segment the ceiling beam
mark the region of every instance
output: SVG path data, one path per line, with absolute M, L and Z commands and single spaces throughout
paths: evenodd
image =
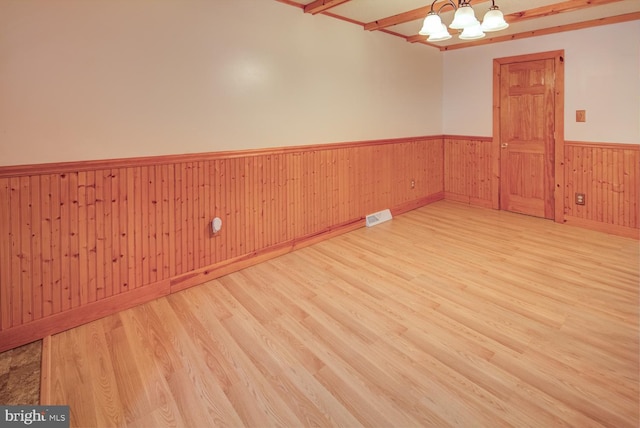
M 431 10 L 431 6 L 429 5 L 392 16 L 373 21 L 365 24 L 364 29 L 370 31 L 379 30 L 391 26 L 421 19 L 424 19 Z M 434 8 L 435 11 L 442 5 L 448 3 L 448 0 L 440 0 L 435 3 Z M 472 3 L 474 5 L 490 1 L 491 0 L 476 0 Z
M 334 7 L 347 2 L 351 0 L 316 0 L 311 3 L 304 6 L 304 13 L 308 13 L 315 14 L 319 13 Z
M 566 12 L 576 11 L 582 9 L 622 1 L 620 0 L 570 0 L 554 4 L 505 15 L 505 19 L 509 24 L 524 21 L 530 19 L 547 17 Z

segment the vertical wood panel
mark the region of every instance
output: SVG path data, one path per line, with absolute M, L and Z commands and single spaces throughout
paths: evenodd
M 147 184 L 148 198 L 146 210 L 146 221 L 148 245 L 148 251 L 145 253 L 149 263 L 148 267 L 149 271 L 148 283 L 155 283 L 158 279 L 157 240 L 157 224 L 156 211 L 157 199 L 156 188 L 157 190 L 156 182 L 157 178 L 155 165 L 147 168 L 148 172 L 148 182 Z
M 215 264 L 222 260 L 222 247 L 227 226 L 225 217 L 223 214 L 222 185 L 222 181 L 221 161 L 217 160 L 213 160 L 214 170 L 214 184 L 215 202 L 214 207 L 215 215 L 222 220 L 222 230 L 216 234 L 214 242 L 214 251 L 213 258 Z
M 203 214 L 202 235 L 204 240 L 203 245 L 203 266 L 207 266 L 212 264 L 211 231 L 211 222 L 213 218 L 211 204 L 211 200 L 212 196 L 211 191 L 211 180 L 210 161 L 203 161 Z
M 349 185 L 347 177 L 348 167 L 345 161 L 345 149 L 341 148 L 335 149 L 333 160 L 336 166 L 336 182 L 334 186 L 334 196 L 336 216 L 335 224 L 339 224 L 343 223 L 348 219 L 347 206 L 347 201 L 345 197 L 347 191 L 348 193 Z
M 348 214 L 349 218 L 354 218 L 357 212 L 359 212 L 357 204 L 360 199 L 355 197 L 357 193 L 357 164 L 353 158 L 352 159 L 353 150 L 349 148 L 345 148 L 345 162 L 347 166 L 347 175 L 349 183 L 348 189 L 344 196 L 348 201 Z
M 136 231 L 136 214 L 140 213 L 135 209 L 138 198 L 137 192 L 139 192 L 140 187 L 136 187 L 137 172 L 137 168 L 127 168 L 126 173 L 126 177 L 127 207 L 126 211 L 127 221 L 126 220 L 127 245 L 126 249 L 127 255 L 127 282 L 129 290 L 137 287 L 136 258 L 136 242 L 138 237 Z
M 11 311 L 11 320 L 12 326 L 22 325 L 22 314 L 21 299 L 22 291 L 20 270 L 21 268 L 20 221 L 20 178 L 11 178 L 10 183 L 10 198 L 9 203 L 11 220 L 10 229 L 11 271 L 11 276 L 8 285 L 10 292 L 11 299 L 10 303 Z
M 96 201 L 96 258 L 95 299 L 99 300 L 105 297 L 105 280 L 106 276 L 105 271 L 106 244 L 105 225 L 106 221 L 105 200 L 105 170 L 96 170 L 95 175 Z
M 20 193 L 19 198 L 20 203 L 19 210 L 20 219 L 22 220 L 20 224 L 20 252 L 19 256 L 20 262 L 20 277 L 22 317 L 21 323 L 26 323 L 33 320 L 33 303 L 32 298 L 34 285 L 31 280 L 31 267 L 32 263 L 31 240 L 31 205 L 30 200 L 31 196 L 30 181 L 29 177 L 20 177 L 19 189 Z
M 564 215 L 573 215 L 573 206 L 570 204 L 569 199 L 571 193 L 574 186 L 573 182 L 575 175 L 571 174 L 567 174 L 565 177 L 565 182 L 564 203 L 563 201 L 564 209 Z M 575 150 L 569 146 L 565 146 L 565 156 L 564 160 L 570 157 L 575 159 Z
M 629 227 L 640 228 L 640 201 L 638 201 L 640 193 L 640 171 L 638 165 L 640 165 L 640 151 L 625 151 L 625 167 L 627 163 L 626 159 L 629 159 L 629 167 L 625 169 L 626 179 L 629 183 L 629 186 L 625 188 L 625 200 L 627 195 L 629 196 L 628 208 L 629 214 L 627 218 Z
M 155 184 L 155 201 L 154 205 L 156 222 L 155 225 L 154 235 L 156 239 L 156 251 L 154 257 L 156 261 L 156 281 L 159 281 L 163 279 L 164 270 L 163 263 L 163 254 L 162 256 L 164 238 L 163 229 L 164 214 L 162 211 L 163 206 L 162 201 L 163 187 L 162 166 L 160 165 L 154 166 L 156 179 Z
M 280 220 L 280 236 L 277 242 L 286 242 L 290 240 L 289 227 L 289 220 L 287 216 L 287 211 L 288 199 L 287 195 L 288 175 L 288 162 L 290 158 L 290 154 L 285 155 L 280 155 L 279 170 L 278 195 L 279 206 L 278 213 Z
M 180 166 L 181 183 L 180 212 L 181 212 L 180 219 L 181 240 L 180 251 L 177 258 L 181 259 L 181 268 L 177 273 L 183 273 L 188 271 L 188 235 L 187 226 L 188 222 L 187 215 L 188 217 L 187 197 L 188 193 L 187 172 L 187 164 L 183 162 Z
M 220 160 L 219 162 L 220 170 L 219 177 L 221 181 L 220 193 L 221 197 L 221 204 L 223 228 L 221 235 L 221 242 L 219 247 L 220 255 L 220 260 L 225 260 L 231 258 L 229 247 L 230 247 L 232 238 L 231 236 L 233 231 L 231 219 L 229 195 L 232 191 L 230 186 L 229 169 L 228 162 Z
M 620 208 L 621 206 L 621 198 L 622 188 L 621 184 L 622 178 L 622 168 L 624 167 L 623 160 L 624 158 L 623 151 L 614 151 L 613 155 L 612 170 L 612 195 L 613 199 L 612 204 L 612 216 L 615 224 L 621 224 L 624 222 L 624 218 Z
M 72 201 L 70 194 L 70 174 L 60 174 L 60 240 L 61 262 L 61 311 L 67 311 L 71 306 L 71 291 L 70 287 L 71 277 L 71 257 L 72 259 L 71 249 L 70 222 L 71 224 L 70 216 Z
M 237 214 L 237 198 L 238 194 L 237 183 L 237 158 L 233 158 L 226 162 L 227 166 L 227 173 L 226 182 L 228 187 L 225 194 L 227 201 L 228 210 L 227 211 L 229 227 L 227 231 L 228 243 L 228 258 L 234 258 L 238 256 L 238 239 L 239 231 L 242 226 L 239 221 Z
M 253 172 L 254 168 L 254 163 L 255 157 L 245 157 L 243 167 L 243 183 L 242 190 L 244 211 L 245 231 L 245 250 L 248 254 L 254 252 L 256 248 L 255 243 L 255 223 L 254 218 L 255 208 L 252 202 L 253 194 L 251 185 L 254 176 Z M 211 241 L 215 244 L 215 239 Z
M 53 289 L 52 272 L 53 262 L 51 253 L 52 231 L 52 219 L 51 206 L 52 202 L 51 185 L 51 176 L 47 174 L 40 175 L 41 185 L 40 199 L 41 203 L 41 218 L 39 219 L 41 226 L 42 268 L 42 285 L 43 289 L 42 302 L 42 316 L 46 317 L 52 314 L 53 310 L 52 303 L 52 293 Z M 4 204 L 2 197 L 0 195 L 0 204 Z M 0 250 L 0 261 L 3 257 L 1 248 Z M 2 224 L 2 214 L 0 214 L 0 225 Z M 0 240 L 2 234 L 0 226 Z M 0 183 L 0 194 L 2 185 Z M 0 270 L 2 266 L 0 262 Z
M 88 283 L 85 285 L 87 301 L 92 302 L 96 301 L 97 279 L 97 224 L 96 213 L 97 209 L 96 205 L 97 201 L 96 182 L 96 171 L 88 171 L 86 178 L 86 195 L 87 217 L 87 228 L 88 268 Z
M 88 301 L 88 292 L 89 272 L 88 229 L 88 214 L 86 188 L 87 184 L 87 172 L 83 171 L 78 173 L 78 244 L 78 306 L 86 305 Z
M 118 293 L 120 293 L 128 291 L 129 277 L 129 270 L 127 254 L 129 250 L 128 217 L 128 202 L 129 198 L 128 191 L 128 172 L 127 168 L 119 168 L 118 173 L 119 178 L 118 231 L 119 249 L 117 256 L 119 267 L 119 282 Z
M 120 181 L 121 179 L 119 170 L 114 168 L 110 173 L 111 181 L 111 234 L 109 237 L 111 245 L 110 265 L 112 281 L 107 290 L 107 296 L 117 295 L 120 291 L 121 282 L 120 269 L 121 268 L 119 256 L 120 256 L 120 223 L 119 219 L 120 209 Z
M 31 194 L 30 196 L 31 218 L 30 222 L 31 228 L 30 244 L 32 253 L 31 276 L 30 280 L 33 288 L 32 303 L 33 310 L 32 315 L 32 320 L 41 319 L 43 311 L 42 249 L 43 242 L 42 233 L 41 189 L 41 185 L 40 176 L 29 176 L 30 180 L 29 185 Z
M 296 153 L 291 153 L 288 157 L 289 166 L 287 180 L 287 196 L 288 202 L 287 206 L 288 230 L 289 237 L 300 236 L 301 232 L 300 230 L 302 209 L 300 196 L 300 155 Z
M 236 166 L 238 180 L 237 187 L 236 203 L 237 209 L 237 216 L 240 223 L 239 238 L 239 254 L 248 254 L 251 252 L 250 247 L 250 237 L 248 212 L 246 204 L 247 202 L 247 198 L 246 193 L 250 190 L 248 186 L 248 174 L 246 158 L 238 158 Z M 206 220 L 210 223 L 211 217 Z
M 171 238 L 174 234 L 170 230 L 174 220 L 173 209 L 173 165 L 162 165 L 162 205 L 161 210 L 163 214 L 162 221 L 162 229 L 163 243 L 162 247 L 163 271 L 162 278 L 167 279 L 171 277 L 171 255 L 174 254 L 173 262 L 175 259 L 175 255 L 172 250 L 174 243 Z
M 10 194 L 10 178 L 4 178 L 0 180 L 0 330 L 5 330 L 11 327 L 11 295 L 12 289 L 11 285 L 12 245 Z
M 261 220 L 264 232 L 264 246 L 269 247 L 273 245 L 273 214 L 272 210 L 273 204 L 272 194 L 273 190 L 272 179 L 273 181 L 272 168 L 273 164 L 272 160 L 274 159 L 272 155 L 268 155 L 264 157 L 262 184 L 264 190 L 263 193 L 264 200 L 263 207 L 263 216 Z
M 183 264 L 181 255 L 183 254 L 182 247 L 183 222 L 182 218 L 183 202 L 182 190 L 183 186 L 182 180 L 184 167 L 182 163 L 174 164 L 174 185 L 172 186 L 174 190 L 174 210 L 175 214 L 173 226 L 174 228 L 174 245 L 172 248 L 173 257 L 175 261 L 173 275 L 177 275 L 183 273 L 182 262 Z
M 104 219 L 103 228 L 104 252 L 102 262 L 104 277 L 104 286 L 102 289 L 98 289 L 98 298 L 102 299 L 108 296 L 112 295 L 113 284 L 112 277 L 112 218 L 112 189 L 111 170 L 105 169 L 102 174 L 103 182 Z
M 186 272 L 191 271 L 195 268 L 194 261 L 195 255 L 193 250 L 194 246 L 194 225 L 193 227 L 194 219 L 194 215 L 193 204 L 194 194 L 193 163 L 187 163 L 185 172 L 186 174 L 185 202 L 186 206 L 186 214 L 184 217 L 184 223 L 186 230 L 186 238 L 182 238 L 186 246 Z
M 634 145 L 617 145 L 571 142 L 565 142 L 565 211 L 570 219 L 578 219 L 627 228 L 637 228 L 638 207 L 637 202 L 640 197 L 638 190 L 638 184 L 640 165 L 640 149 Z M 575 193 L 585 193 L 585 206 L 580 206 L 575 203 Z
M 52 315 L 62 311 L 62 268 L 61 245 L 61 180 L 59 175 L 55 174 L 50 174 L 51 207 L 51 217 L 52 221 L 50 246 L 51 250 L 52 277 L 51 280 L 52 285 L 51 296 L 52 301 L 51 305 Z
M 299 194 L 300 204 L 302 206 L 301 219 L 301 237 L 309 234 L 310 227 L 313 217 L 313 209 L 312 204 L 314 199 L 309 192 L 310 185 L 309 184 L 310 178 L 309 178 L 311 167 L 310 169 L 311 164 L 310 159 L 313 153 L 309 152 L 304 152 L 300 154 L 301 159 L 300 162 L 300 180 L 301 182 Z
M 194 243 L 195 265 L 196 269 L 205 266 L 204 235 L 203 230 L 204 208 L 203 210 L 204 194 L 204 162 L 201 161 L 194 164 L 195 171 L 194 172 L 194 191 L 195 196 L 194 205 Z

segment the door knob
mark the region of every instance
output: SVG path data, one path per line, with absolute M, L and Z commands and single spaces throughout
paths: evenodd
M 508 143 L 501 143 L 501 148 L 506 148 L 508 147 Z

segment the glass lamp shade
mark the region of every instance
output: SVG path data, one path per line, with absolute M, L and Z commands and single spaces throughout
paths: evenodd
M 457 9 L 455 13 L 453 22 L 449 26 L 450 28 L 455 29 L 465 29 L 470 26 L 480 23 L 475 16 L 474 10 L 472 8 L 469 4 L 464 4 Z
M 447 40 L 451 38 L 452 37 L 450 33 L 448 32 L 447 27 L 443 24 L 441 24 L 440 28 L 437 32 L 431 33 L 430 37 L 426 41 L 433 42 L 437 42 Z
M 499 31 L 508 28 L 509 24 L 505 20 L 502 12 L 495 6 L 490 9 L 485 15 L 481 26 L 483 31 L 486 32 Z
M 485 34 L 482 29 L 480 24 L 478 22 L 477 24 L 465 28 L 460 35 L 459 38 L 463 40 L 472 40 L 479 39 L 485 37 Z
M 430 12 L 425 19 L 422 28 L 419 32 L 420 35 L 430 35 L 438 32 L 442 29 L 439 28 L 443 25 L 440 17 L 434 12 Z

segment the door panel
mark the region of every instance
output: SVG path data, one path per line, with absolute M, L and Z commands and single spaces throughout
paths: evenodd
M 554 143 L 553 139 L 555 110 L 554 101 L 554 59 L 502 64 L 500 68 L 500 116 L 501 170 L 500 203 L 501 209 L 547 218 L 554 219 Z

